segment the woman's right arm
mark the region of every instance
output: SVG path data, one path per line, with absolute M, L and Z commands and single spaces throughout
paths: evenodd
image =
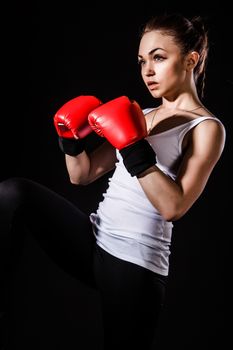
M 109 142 L 105 142 L 92 152 L 88 155 L 85 151 L 78 155 L 74 157 L 74 156 L 65 155 L 66 165 L 70 180 L 72 184 L 79 185 L 87 185 L 91 183 L 113 169 L 117 160 L 116 155 L 116 150 Z

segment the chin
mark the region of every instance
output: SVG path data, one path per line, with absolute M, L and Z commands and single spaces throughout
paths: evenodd
M 161 98 L 162 97 L 160 93 L 158 91 L 152 90 L 154 91 L 150 91 L 150 94 L 153 96 L 151 97 L 157 98 Z

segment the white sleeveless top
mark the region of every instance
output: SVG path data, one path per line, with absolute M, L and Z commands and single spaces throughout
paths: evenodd
M 109 180 L 109 185 L 107 190 L 103 195 L 103 200 L 100 202 L 96 213 L 90 213 L 90 219 L 93 225 L 93 231 L 96 237 L 98 245 L 109 253 L 116 257 L 136 264 L 162 275 L 168 275 L 169 269 L 169 258 L 173 224 L 166 221 L 151 203 L 145 194 L 137 178 L 130 175 L 124 166 L 122 158 L 118 150 L 116 150 L 117 159 L 116 168 L 112 176 Z M 207 119 L 212 119 L 214 118 L 206 116 L 197 118 L 173 128 L 146 138 L 156 153 L 156 166 L 166 174 L 175 180 L 182 156 L 182 142 L 187 132 L 201 122 Z M 143 110 L 144 114 L 149 113 L 153 108 Z M 221 121 L 216 118 L 213 119 L 219 122 Z

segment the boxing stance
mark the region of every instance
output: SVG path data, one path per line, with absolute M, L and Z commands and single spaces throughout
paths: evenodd
M 99 291 L 102 312 L 105 350 L 122 349 L 148 349 L 152 346 L 157 324 L 164 300 L 169 267 L 173 222 L 185 214 L 201 194 L 213 169 L 221 155 L 224 146 L 225 132 L 223 124 L 205 108 L 198 97 L 199 83 L 203 78 L 207 48 L 207 38 L 198 19 L 189 20 L 177 15 L 156 18 L 147 23 L 142 33 L 138 55 L 142 78 L 152 96 L 161 99 L 161 106 L 142 110 L 137 102 L 123 95 L 105 103 L 93 96 L 79 96 L 62 106 L 53 119 L 61 150 L 65 155 L 65 160 L 71 183 L 85 186 L 114 169 L 113 175 L 109 178 L 108 187 L 96 211 L 88 216 L 63 197 L 39 184 L 27 179 L 12 178 L 0 183 L 0 215 L 1 241 L 6 243 L 0 245 L 1 277 L 7 287 L 8 274 L 4 273 L 7 263 L 14 271 L 22 244 L 22 235 L 27 232 L 33 235 L 42 247 L 57 264 L 87 285 Z M 86 149 L 87 136 L 94 131 L 106 141 L 89 154 Z
M 0 187 L 1 205 L 1 235 L 13 242 L 14 261 L 13 271 L 17 264 L 17 259 L 21 251 L 23 241 L 22 236 L 23 232 L 29 232 L 36 238 L 40 245 L 58 265 L 87 285 L 100 291 L 103 310 L 106 349 L 118 347 L 123 343 L 129 345 L 127 338 L 129 333 L 139 332 L 145 335 L 147 340 L 143 339 L 143 344 L 150 340 L 156 317 L 162 303 L 166 276 L 162 276 L 118 258 L 113 256 L 96 244 L 96 238 L 93 232 L 93 224 L 88 216 L 64 198 L 41 185 L 30 180 L 21 178 L 12 178 L 1 183 Z M 100 174 L 100 169 L 91 170 L 89 158 L 85 151 L 85 138 L 93 130 L 88 121 L 88 116 L 90 111 L 101 104 L 100 100 L 92 96 L 80 96 L 66 103 L 54 116 L 54 123 L 58 134 L 59 144 L 69 161 L 75 159 L 85 174 L 84 178 L 90 179 Z M 113 109 L 108 111 L 107 103 L 105 111 L 109 117 L 110 129 L 114 131 L 113 121 L 116 116 L 114 106 L 118 108 L 117 114 L 122 115 L 124 122 L 115 135 L 115 142 L 122 146 L 135 142 L 143 142 L 143 138 L 146 134 L 146 125 L 144 116 L 139 106 L 135 102 L 131 103 L 127 97 L 123 97 L 111 102 Z M 9 256 L 12 260 L 12 245 L 6 251 L 5 246 L 1 253 L 2 262 L 9 266 Z M 109 169 L 113 167 L 117 157 L 112 157 L 110 166 L 110 160 L 105 160 Z M 111 155 L 114 151 L 114 147 L 107 142 L 101 148 L 111 149 Z M 116 329 L 121 329 L 121 333 L 116 340 L 114 336 Z M 141 166 L 137 167 L 130 165 L 138 172 Z M 122 220 L 120 216 L 116 219 L 120 224 Z M 122 278 L 126 282 L 118 284 Z M 147 275 L 148 281 L 143 283 Z M 137 343 L 141 344 L 138 338 Z M 117 207 L 117 202 L 113 205 Z

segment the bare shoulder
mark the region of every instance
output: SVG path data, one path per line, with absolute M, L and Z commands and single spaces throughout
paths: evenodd
M 199 113 L 192 113 L 193 120 L 194 119 L 198 119 L 201 121 L 198 124 L 196 128 L 194 128 L 194 132 L 198 133 L 201 136 L 210 138 L 210 140 L 213 138 L 217 138 L 216 141 L 218 140 L 221 142 L 225 142 L 226 132 L 225 127 L 221 120 L 218 118 L 210 111 L 205 107 L 204 106 L 197 112 Z
M 203 120 L 193 129 L 192 136 L 193 141 L 195 145 L 195 148 L 199 150 L 203 154 L 205 154 L 209 157 L 219 158 L 224 148 L 225 143 L 226 133 L 225 128 L 222 122 L 217 118 L 213 116 L 206 118 L 203 115 Z
M 207 136 L 211 137 L 217 136 L 225 139 L 226 132 L 225 127 L 221 120 L 216 117 L 212 115 L 203 115 L 205 116 L 201 116 L 198 118 L 203 118 L 194 130 L 198 130 L 199 133 L 202 133 L 206 135 Z

